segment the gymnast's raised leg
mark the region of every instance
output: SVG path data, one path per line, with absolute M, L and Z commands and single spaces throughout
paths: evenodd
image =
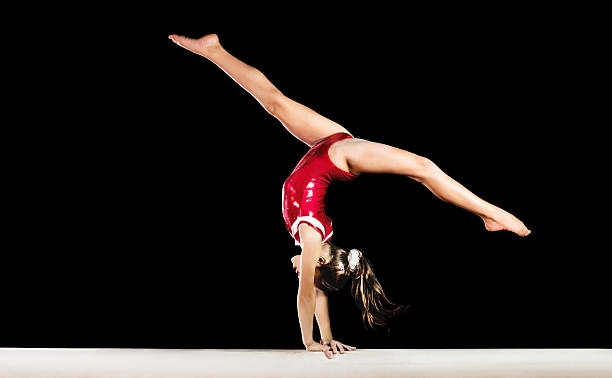
M 343 156 L 349 169 L 355 173 L 387 173 L 407 176 L 423 184 L 437 197 L 442 200 L 463 208 L 481 217 L 487 230 L 492 231 L 508 230 L 520 236 L 528 236 L 531 232 L 518 218 L 506 211 L 483 200 L 446 174 L 434 163 L 429 159 L 404 150 L 387 145 L 356 138 L 342 141 L 343 145 L 336 147 L 345 151 L 337 153 Z
M 272 115 L 279 120 L 290 133 L 303 142 L 311 146 L 318 140 L 338 132 L 348 132 L 343 126 L 322 116 L 311 109 L 283 95 L 266 77 L 261 71 L 241 61 L 229 53 L 222 47 L 216 34 L 210 34 L 197 39 L 193 39 L 171 34 L 170 39 L 182 47 L 206 58 L 218 66 L 244 89 L 248 92 Z

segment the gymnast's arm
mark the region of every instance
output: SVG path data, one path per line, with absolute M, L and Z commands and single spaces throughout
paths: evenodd
M 328 303 L 328 298 L 327 293 L 315 287 L 315 317 L 318 323 L 321 337 L 322 340 L 332 340 L 333 338 L 331 330 Z M 300 275 L 300 255 L 296 255 L 291 258 L 291 261 L 299 279 Z
M 299 224 L 300 239 L 302 250 L 300 262 L 300 273 L 297 300 L 298 315 L 302 336 L 303 343 L 307 350 L 312 351 L 321 351 L 325 352 L 328 358 L 332 358 L 329 346 L 315 342 L 313 338 L 313 319 L 315 310 L 316 296 L 314 282 L 314 277 L 316 264 L 322 252 L 322 237 L 313 227 L 305 223 Z
M 315 315 L 318 325 L 320 333 L 321 340 L 332 340 L 333 338 L 331 330 L 330 319 L 329 315 L 328 298 L 327 293 L 315 287 L 316 296 L 315 303 Z

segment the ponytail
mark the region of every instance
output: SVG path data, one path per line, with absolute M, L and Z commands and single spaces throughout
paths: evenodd
M 406 312 L 409 307 L 408 305 L 397 305 L 388 299 L 375 275 L 370 262 L 360 251 L 353 249 L 349 253 L 348 258 L 350 269 L 350 274 L 352 281 L 351 293 L 355 302 L 362 312 L 364 326 L 374 329 L 378 326 L 382 327 L 387 325 L 390 318 Z

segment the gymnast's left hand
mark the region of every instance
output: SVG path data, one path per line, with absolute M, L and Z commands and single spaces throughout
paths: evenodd
M 358 349 L 355 347 L 349 346 L 340 342 L 336 340 L 330 339 L 332 340 L 321 339 L 321 344 L 325 345 L 329 345 L 333 353 L 338 353 L 338 349 L 339 349 L 341 354 L 344 354 L 345 350 L 350 351 Z

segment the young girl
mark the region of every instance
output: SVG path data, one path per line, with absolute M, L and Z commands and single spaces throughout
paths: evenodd
M 326 189 L 333 180 L 351 180 L 364 173 L 389 173 L 407 176 L 422 183 L 437 197 L 476 214 L 482 218 L 485 228 L 490 231 L 507 230 L 524 237 L 531 232 L 521 221 L 508 212 L 481 199 L 444 173 L 429 159 L 398 148 L 353 137 L 344 127 L 324 117 L 307 107 L 283 95 L 259 70 L 244 63 L 227 52 L 220 44 L 217 35 L 209 34 L 197 40 L 170 34 L 170 39 L 182 47 L 206 58 L 218 66 L 247 91 L 294 136 L 311 147 L 283 185 L 283 216 L 288 230 L 302 250 L 301 254 L 291 259 L 299 279 L 297 304 L 303 344 L 308 351 L 323 351 L 329 359 L 331 354 L 356 349 L 333 339 L 330 326 L 326 293 L 340 289 L 351 278 L 353 298 L 362 311 L 364 323 L 371 327 L 385 325 L 390 317 L 405 311 L 407 306 L 398 306 L 388 300 L 375 276 L 370 263 L 360 251 L 353 249 L 348 252 L 328 242 L 332 235 L 332 223 L 324 211 Z M 313 333 L 313 316 L 317 319 L 321 335 L 321 343 L 314 342 Z

